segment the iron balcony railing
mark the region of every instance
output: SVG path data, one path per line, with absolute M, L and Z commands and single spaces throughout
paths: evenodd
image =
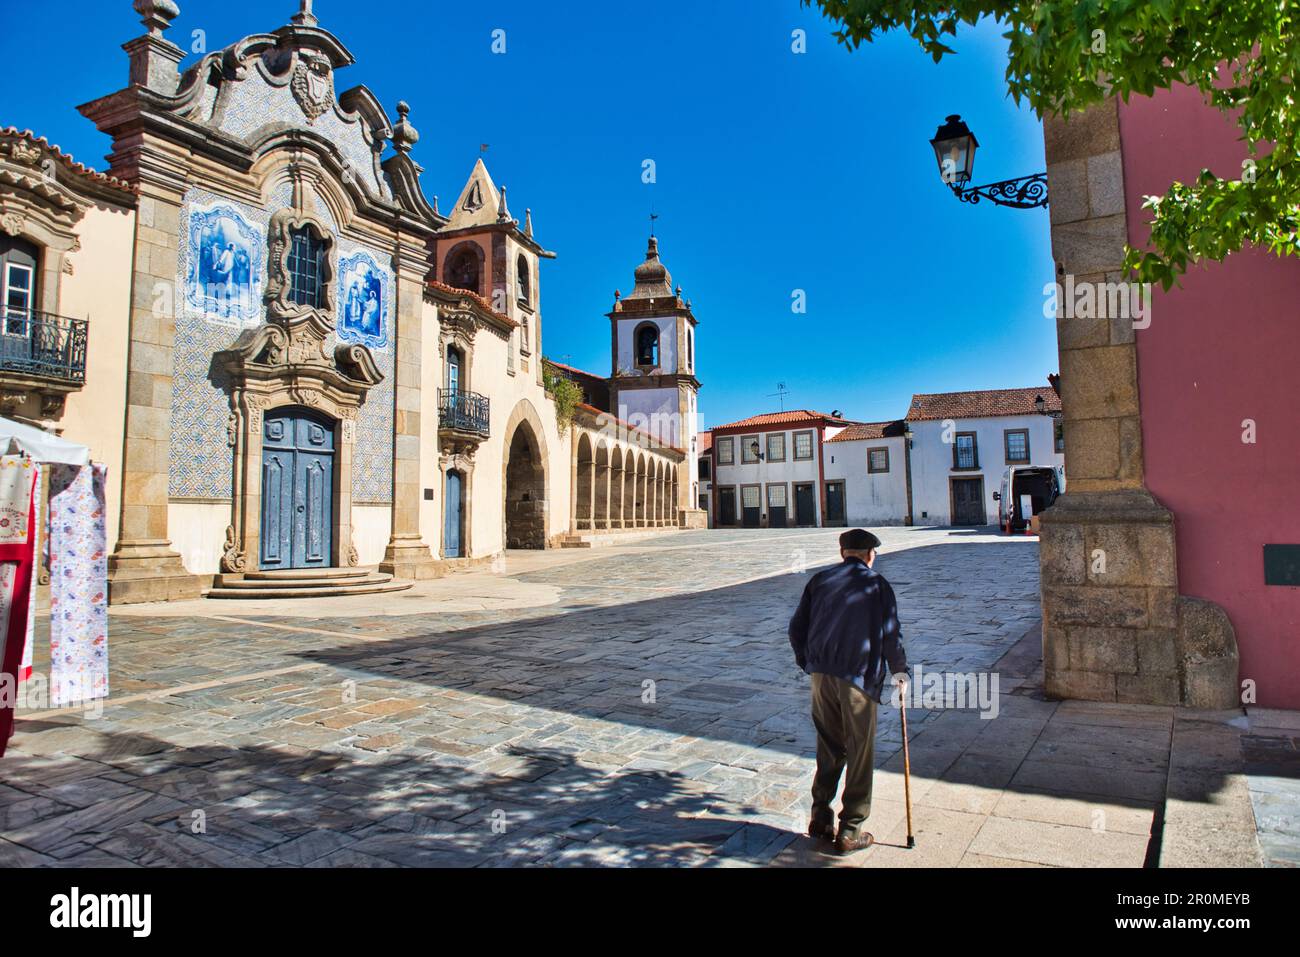
M 486 438 L 490 435 L 489 422 L 490 405 L 487 397 L 473 392 L 458 390 L 438 389 L 438 395 L 440 428 L 481 435 Z
M 33 310 L 0 305 L 0 370 L 73 383 L 84 383 L 88 334 L 88 321 L 49 314 Z

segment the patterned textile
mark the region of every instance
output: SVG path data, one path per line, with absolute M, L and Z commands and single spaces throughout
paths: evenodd
M 36 472 L 33 462 L 24 456 L 1 456 L 0 461 L 0 644 L 0 683 L 0 752 L 3 756 L 12 732 L 17 695 L 18 675 L 24 650 L 33 567 L 35 528 L 32 511 L 33 491 Z
M 20 682 L 30 679 L 33 667 L 34 629 L 36 618 L 36 604 L 37 588 L 33 586 L 29 590 L 28 614 L 23 653 L 18 676 Z M 43 517 L 41 485 L 45 467 L 38 463 L 33 463 L 34 471 L 32 501 L 32 528 L 38 529 L 37 540 L 42 526 Z M 33 583 L 39 570 L 40 555 L 34 553 Z M 48 549 L 48 537 L 45 544 Z
M 49 544 L 50 578 L 51 703 L 57 707 L 108 696 L 107 554 L 105 492 L 106 467 L 98 463 L 82 468 L 57 464 L 50 467 L 50 533 Z

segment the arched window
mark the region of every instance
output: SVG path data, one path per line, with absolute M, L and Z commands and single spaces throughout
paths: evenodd
M 529 266 L 525 256 L 521 254 L 517 257 L 516 270 L 517 278 L 518 300 L 525 305 L 531 305 L 531 287 Z
M 308 226 L 290 230 L 291 244 L 288 265 L 290 284 L 289 300 L 298 305 L 321 309 L 326 303 L 324 277 L 324 259 L 326 251 L 325 241 Z
M 447 260 L 444 270 L 444 279 L 449 285 L 476 293 L 481 295 L 481 281 L 480 258 L 475 246 L 469 243 L 452 251 Z
M 659 331 L 657 326 L 653 324 L 645 324 L 637 329 L 635 338 L 636 360 L 638 366 L 645 366 L 654 367 L 659 365 Z

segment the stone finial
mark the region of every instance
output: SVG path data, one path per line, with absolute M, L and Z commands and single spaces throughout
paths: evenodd
M 621 299 L 621 291 L 616 288 L 614 296 L 616 302 Z
M 313 14 L 312 5 L 313 0 L 301 0 L 299 12 L 291 18 L 291 23 L 299 26 L 314 27 L 319 23 Z
M 507 188 L 503 185 L 500 190 L 500 199 L 498 217 L 498 222 L 509 222 L 512 218 L 508 209 L 506 196 L 507 192 Z
M 410 105 L 404 101 L 397 103 L 397 111 L 399 115 L 399 121 L 394 127 L 391 139 L 394 148 L 401 153 L 408 153 L 419 140 L 419 133 L 409 120 Z
M 141 22 L 148 30 L 150 36 L 161 37 L 164 31 L 170 27 L 172 20 L 179 16 L 180 12 L 179 8 L 173 0 L 134 0 L 133 8 L 142 18 Z
M 531 238 L 533 234 L 533 227 L 531 217 L 531 208 L 526 208 L 525 226 L 524 231 L 525 235 Z

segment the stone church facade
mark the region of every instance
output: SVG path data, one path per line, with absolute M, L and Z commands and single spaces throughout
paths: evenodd
M 317 22 L 309 1 L 283 28 L 248 36 L 179 70 L 184 52 L 165 37 L 178 8 L 169 0 L 138 0 L 147 33 L 128 43 L 129 85 L 79 108 L 113 143 L 108 175 L 88 171 L 29 134 L 0 130 L 0 197 L 5 213 L 6 259 L 37 261 L 38 306 L 52 314 L 86 313 L 80 381 L 40 379 L 30 388 L 3 362 L 6 412 L 88 444 L 110 467 L 110 598 L 117 602 L 308 592 L 382 591 L 517 547 L 550 548 L 578 530 L 577 493 L 592 495 L 577 466 L 580 450 L 600 446 L 632 464 L 627 525 L 670 527 L 689 521 L 682 432 L 641 430 L 598 408 L 579 408 L 572 422 L 560 422 L 544 380 L 538 264 L 552 255 L 534 239 L 530 213 L 520 225 L 480 159 L 448 214 L 425 196 L 414 152 L 419 136 L 403 102 L 394 121 L 365 86 L 341 87 L 353 54 Z M 70 262 L 106 280 L 94 293 L 78 289 Z

